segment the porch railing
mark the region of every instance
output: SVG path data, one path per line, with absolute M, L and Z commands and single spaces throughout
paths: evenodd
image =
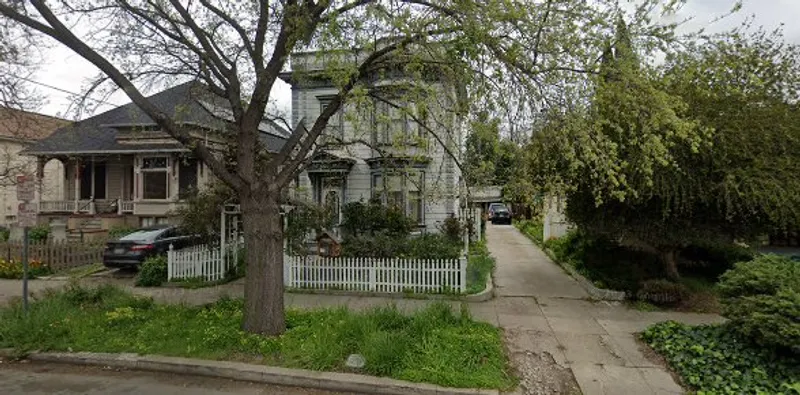
M 119 212 L 120 214 L 125 213 L 133 213 L 134 211 L 134 203 L 133 201 L 129 201 L 119 200 L 118 203 Z
M 39 203 L 38 212 L 76 212 L 75 207 L 76 201 L 41 201 Z

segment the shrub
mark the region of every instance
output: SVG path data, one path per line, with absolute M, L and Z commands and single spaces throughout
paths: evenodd
M 29 229 L 28 233 L 28 237 L 31 242 L 39 242 L 46 241 L 50 232 L 50 227 L 46 224 L 41 224 L 36 226 Z
M 462 252 L 463 242 L 461 239 L 452 240 L 449 236 L 440 234 L 425 234 L 420 236 L 407 239 L 404 249 L 399 256 L 404 257 L 418 259 L 455 259 L 460 257 Z
M 701 394 L 793 394 L 786 387 L 800 383 L 800 361 L 795 357 L 780 354 L 769 348 L 758 347 L 740 337 L 738 333 L 733 331 L 735 325 L 731 324 L 704 326 L 691 326 L 671 321 L 656 324 L 646 329 L 641 338 L 665 358 L 686 384 Z
M 139 270 L 135 283 L 138 286 L 158 286 L 167 281 L 167 258 L 161 254 L 160 256 L 151 257 L 144 261 Z
M 1 227 L 0 230 L 0 241 L 2 241 L 4 242 L 9 240 L 10 234 L 10 229 L 3 227 Z
M 775 255 L 763 255 L 749 262 L 737 263 L 734 268 L 723 275 L 718 288 L 720 293 L 724 316 L 731 320 L 731 328 L 740 334 L 762 346 L 799 351 L 796 349 L 800 343 L 800 263 Z
M 354 202 L 346 204 L 343 209 L 343 217 L 342 228 L 346 237 L 356 237 L 364 235 L 375 235 L 381 233 L 389 234 L 397 236 L 408 236 L 416 226 L 416 221 L 406 216 L 403 210 L 399 207 L 391 205 L 385 206 L 374 199 L 367 203 L 361 202 Z
M 637 300 L 646 301 L 658 305 L 666 305 L 675 304 L 681 302 L 688 293 L 687 288 L 682 284 L 669 281 L 667 280 L 660 279 L 656 280 L 643 281 L 636 294 Z
M 559 262 L 573 266 L 577 271 L 599 286 L 622 291 L 626 291 L 629 295 L 636 295 L 642 283 L 650 279 L 663 278 L 663 272 L 662 265 L 657 256 L 621 246 L 617 243 L 605 237 L 592 235 L 584 231 L 574 230 L 560 238 L 547 240 L 544 244 L 545 248 L 549 248 Z
M 462 223 L 459 219 L 453 216 L 449 216 L 440 226 L 439 229 L 442 234 L 449 240 L 455 243 L 461 242 L 466 231 L 468 230 L 466 225 Z
M 342 255 L 350 257 L 400 258 L 421 259 L 453 259 L 461 256 L 462 246 L 460 242 L 456 243 L 450 240 L 446 236 L 438 234 L 427 234 L 414 237 L 405 237 L 384 232 L 369 236 L 365 235 L 345 238 L 342 244 Z
M 122 237 L 132 233 L 136 231 L 137 228 L 126 225 L 115 225 L 110 228 L 108 232 L 108 237 L 111 239 L 118 239 Z
M 407 242 L 407 238 L 383 233 L 379 233 L 372 236 L 367 235 L 346 237 L 342 244 L 342 255 L 352 257 L 365 257 L 386 258 L 395 257 L 404 251 Z

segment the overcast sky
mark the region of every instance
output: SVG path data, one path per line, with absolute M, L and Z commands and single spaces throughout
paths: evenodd
M 74 119 L 74 115 L 69 111 L 73 102 L 65 91 L 78 93 L 86 85 L 87 79 L 96 74 L 97 70 L 91 65 L 66 49 L 55 47 L 48 52 L 46 60 L 33 78 L 40 83 L 54 88 L 49 88 L 42 85 L 33 85 L 39 93 L 47 98 L 38 111 L 46 114 Z M 708 31 L 723 31 L 739 25 L 746 17 L 755 15 L 755 25 L 762 25 L 771 30 L 785 23 L 784 30 L 787 40 L 800 44 L 800 24 L 796 21 L 800 16 L 800 0 L 745 0 L 742 10 L 733 16 L 708 26 Z M 679 21 L 691 15 L 695 18 L 683 27 L 690 30 L 706 26 L 717 17 L 724 14 L 731 9 L 735 0 L 689 0 L 687 4 L 676 17 Z M 290 89 L 284 82 L 278 81 L 272 95 L 278 108 L 288 112 L 290 108 Z M 117 105 L 127 103 L 127 97 L 123 94 L 119 93 L 108 99 L 108 103 L 100 106 L 97 112 L 109 109 L 112 104 Z M 85 113 L 81 118 L 89 116 Z

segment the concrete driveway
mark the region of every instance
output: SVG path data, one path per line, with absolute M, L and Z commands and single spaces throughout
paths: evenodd
M 668 320 L 674 320 L 694 324 L 721 322 L 722 318 L 716 315 L 666 312 L 641 312 L 629 309 L 619 302 L 591 301 L 580 285 L 553 262 L 533 243 L 512 226 L 490 226 L 487 231 L 488 246 L 491 253 L 497 260 L 495 279 L 497 299 L 492 303 L 497 318 L 489 316 L 489 311 L 480 315 L 485 319 L 493 320 L 506 331 L 508 346 L 512 354 L 529 353 L 551 356 L 557 365 L 571 370 L 583 394 L 679 394 L 684 392 L 661 364 L 648 359 L 634 335 L 653 323 Z M 534 388 L 521 388 L 526 393 L 545 393 Z M 526 383 L 526 372 L 521 371 L 524 387 Z M 535 387 L 536 382 L 534 378 L 530 386 Z

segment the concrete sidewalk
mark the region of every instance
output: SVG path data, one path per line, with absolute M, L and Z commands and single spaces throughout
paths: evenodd
M 489 251 L 497 258 L 496 281 L 496 298 L 492 303 L 498 325 L 505 329 L 511 353 L 530 352 L 552 356 L 556 364 L 571 370 L 584 395 L 609 394 L 679 394 L 684 392 L 666 369 L 645 357 L 644 351 L 636 340 L 634 334 L 657 322 L 671 320 L 694 324 L 721 322 L 722 318 L 716 315 L 669 312 L 641 312 L 629 309 L 619 302 L 599 302 L 587 300 L 588 296 L 578 283 L 547 257 L 537 246 L 511 226 L 491 226 L 487 233 Z M 525 393 L 538 393 L 524 387 Z

